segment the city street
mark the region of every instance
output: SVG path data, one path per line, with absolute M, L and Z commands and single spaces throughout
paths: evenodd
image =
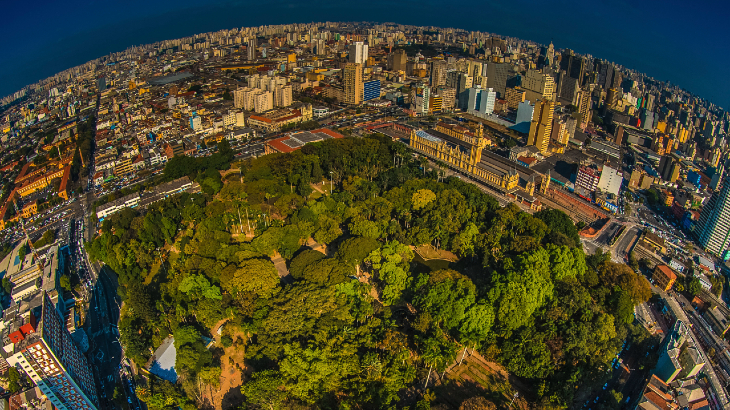
M 122 359 L 122 350 L 120 345 L 117 324 L 119 319 L 120 307 L 116 290 L 116 278 L 105 266 L 99 270 L 95 264 L 91 266 L 92 276 L 97 278 L 93 291 L 85 328 L 88 335 L 90 344 L 89 355 L 96 376 L 99 383 L 99 396 L 102 403 L 106 403 L 105 407 L 112 408 L 111 400 L 117 381 L 119 367 Z

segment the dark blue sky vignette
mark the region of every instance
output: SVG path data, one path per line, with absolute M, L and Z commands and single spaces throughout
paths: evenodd
M 18 2 L 2 0 L 0 8 L 4 17 L 0 29 L 3 41 L 0 51 L 0 96 L 11 94 L 26 85 L 92 59 L 136 45 L 234 27 L 318 21 L 372 21 L 459 28 L 492 32 L 547 44 L 552 40 L 557 48 L 571 48 L 579 52 L 610 60 L 680 86 L 725 108 L 730 107 L 730 27 L 724 20 L 730 10 L 730 4 L 719 1 L 687 1 L 569 0 L 537 1 L 520 0 L 498 1 L 412 1 L 371 0 L 364 2 L 335 0 L 259 1 L 130 0 L 126 1 L 84 0 Z

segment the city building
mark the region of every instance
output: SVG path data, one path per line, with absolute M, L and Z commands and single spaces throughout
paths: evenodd
M 446 127 L 437 125 L 437 129 L 421 130 L 411 130 L 410 147 L 419 153 L 427 156 L 432 159 L 442 161 L 452 168 L 457 169 L 501 192 L 532 209 L 539 210 L 542 204 L 534 197 L 536 189 L 547 189 L 549 179 L 528 168 L 522 166 L 490 151 L 482 150 L 490 143 L 489 139 L 484 137 L 483 127 L 480 123 L 475 133 L 463 133 L 452 127 Z M 448 133 L 439 131 L 440 128 Z
M 364 83 L 363 88 L 364 88 L 363 95 L 363 101 L 367 101 L 380 98 L 380 91 L 381 85 L 380 80 L 372 80 Z
M 611 167 L 605 164 L 602 169 L 600 179 L 597 188 L 601 190 L 604 193 L 608 193 L 613 195 L 618 196 L 621 186 L 623 182 L 623 173 L 620 169 L 616 169 Z
M 584 165 L 580 166 L 576 175 L 575 187 L 584 189 L 587 193 L 591 193 L 595 191 L 598 186 L 600 179 L 600 171 L 596 167 L 592 167 Z
M 430 88 L 422 84 L 420 84 L 412 89 L 410 98 L 411 102 L 411 108 L 415 113 L 417 115 L 427 115 L 430 111 Z
M 362 64 L 358 63 L 347 63 L 343 70 L 343 79 L 345 103 L 351 105 L 358 105 L 362 103 L 364 89 L 362 75 Z
M 190 128 L 195 131 L 198 130 L 202 128 L 202 118 L 196 115 L 193 115 L 190 119 Z
M 703 352 L 697 347 L 690 328 L 681 320 L 677 320 L 674 325 L 670 333 L 664 340 L 660 349 L 660 357 L 653 372 L 660 380 L 667 384 L 671 384 L 675 379 L 683 379 L 696 376 L 702 369 L 706 362 Z
M 553 77 L 551 75 L 542 73 L 540 71 L 529 69 L 526 74 L 522 79 L 521 87 L 525 90 L 525 99 L 533 104 L 534 104 L 539 100 L 554 100 L 555 84 Z
M 484 115 L 488 115 L 493 113 L 496 99 L 496 93 L 492 88 L 482 89 L 478 86 L 468 89 L 468 99 L 467 112 L 471 114 L 479 116 L 479 114 Z
M 730 322 L 727 317 L 723 314 L 717 306 L 707 309 L 702 315 L 706 322 L 709 323 L 713 331 L 720 337 L 723 338 L 730 327 Z
M 257 56 L 256 50 L 257 46 L 257 41 L 256 37 L 251 37 L 248 39 L 247 52 L 247 57 L 249 61 L 253 61 L 256 60 Z
M 511 88 L 511 87 L 506 89 L 506 96 L 505 98 L 507 102 L 508 107 L 513 110 L 517 110 L 520 104 L 525 101 L 526 91 L 520 87 Z
M 446 61 L 442 60 L 434 60 L 431 65 L 431 84 L 432 90 L 442 85 L 446 85 L 447 71 L 448 65 Z
M 263 113 L 270 110 L 274 109 L 274 96 L 272 92 L 268 91 L 258 91 L 254 96 L 254 104 L 253 111 L 257 113 Z
M 677 275 L 669 266 L 662 264 L 658 264 L 655 268 L 652 275 L 652 279 L 655 285 L 656 286 L 666 292 L 670 290 L 676 281 L 677 279 Z
M 652 375 L 643 391 L 636 408 L 642 410 L 678 410 L 679 406 L 676 401 L 676 397 L 668 384 L 655 375 Z
M 537 147 L 543 155 L 547 154 L 552 128 L 554 105 L 553 101 L 546 100 L 536 102 L 528 136 L 528 145 L 532 145 Z
M 405 50 L 401 49 L 397 49 L 389 54 L 387 60 L 387 70 L 399 72 L 400 71 L 405 72 L 406 68 L 407 56 Z
M 523 124 L 528 124 L 528 130 L 531 123 L 534 111 L 534 106 L 528 101 L 524 101 L 519 103 L 517 110 L 517 114 L 515 123 L 516 125 Z
M 360 66 L 364 66 L 367 64 L 368 56 L 368 45 L 360 41 L 358 41 L 349 45 L 348 49 L 349 53 L 348 61 L 352 64 L 359 64 Z
M 720 191 L 715 193 L 703 208 L 694 232 L 699 244 L 703 249 L 716 255 L 724 257 L 726 252 L 730 249 L 730 183 L 725 183 Z
M 225 127 L 229 127 L 233 126 L 240 127 L 245 127 L 245 120 L 243 112 L 239 111 L 235 111 L 229 110 L 227 114 L 223 115 L 223 123 Z
M 502 99 L 506 94 L 507 80 L 514 75 L 511 64 L 505 63 L 500 63 L 488 62 L 487 65 L 486 76 L 487 80 L 486 87 L 495 90 Z
M 679 159 L 673 155 L 663 155 L 659 164 L 657 170 L 662 179 L 669 182 L 676 182 L 679 177 L 681 169 L 681 163 Z
M 4 312 L 2 327 L 4 357 L 8 364 L 24 372 L 37 386 L 56 408 L 62 410 L 97 409 L 99 405 L 92 369 L 86 358 L 74 342 L 59 309 L 65 309 L 62 301 L 58 302 L 60 306 L 55 306 L 46 290 L 39 290 L 20 300 Z M 58 299 L 57 291 L 53 289 L 55 298 Z
M 299 132 L 282 137 L 266 142 L 265 149 L 265 154 L 276 153 L 285 153 L 292 152 L 301 148 L 306 144 L 335 138 L 343 138 L 343 135 L 329 129 L 323 128 L 315 130 Z
M 449 87 L 443 86 L 437 88 L 437 93 L 441 98 L 441 112 L 451 112 L 455 108 L 456 102 L 456 89 Z

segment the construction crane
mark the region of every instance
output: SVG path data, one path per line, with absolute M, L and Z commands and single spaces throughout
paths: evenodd
M 20 219 L 22 228 L 26 238 L 28 244 L 41 272 L 44 270 L 44 264 L 33 245 L 26 228 L 24 219 L 21 214 Z M 18 207 L 17 200 L 13 201 L 15 207 L 16 213 L 20 215 L 20 211 Z

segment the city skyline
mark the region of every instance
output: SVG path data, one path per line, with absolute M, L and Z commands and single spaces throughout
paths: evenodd
M 31 14 L 20 4 L 8 5 L 9 14 L 33 17 L 31 22 L 19 17 L 0 29 L 0 33 L 11 40 L 3 47 L 10 63 L 0 67 L 0 74 L 5 80 L 0 86 L 0 96 L 10 95 L 28 85 L 80 64 L 133 46 L 229 28 L 273 24 L 306 23 L 313 21 L 375 21 L 480 31 L 546 44 L 553 40 L 557 49 L 569 48 L 581 53 L 608 60 L 661 81 L 667 81 L 722 107 L 730 107 L 730 80 L 711 74 L 730 64 L 730 54 L 721 52 L 723 35 L 718 13 L 709 11 L 727 9 L 725 5 L 706 7 L 706 11 L 677 9 L 678 2 L 662 3 L 662 8 L 654 7 L 652 2 L 608 6 L 599 2 L 583 2 L 565 1 L 558 5 L 538 5 L 525 2 L 479 5 L 480 13 L 462 13 L 477 6 L 466 1 L 459 9 L 443 8 L 437 3 L 369 3 L 365 6 L 356 4 L 339 4 L 325 0 L 316 4 L 280 2 L 266 6 L 277 10 L 277 14 L 264 16 L 249 11 L 256 5 L 243 1 L 233 2 L 217 1 L 201 7 L 190 1 L 164 2 L 118 10 L 107 5 L 74 7 L 73 1 L 64 7 L 50 3 Z M 556 24 L 571 15 L 570 24 Z M 682 36 L 676 36 L 678 28 L 683 28 Z

